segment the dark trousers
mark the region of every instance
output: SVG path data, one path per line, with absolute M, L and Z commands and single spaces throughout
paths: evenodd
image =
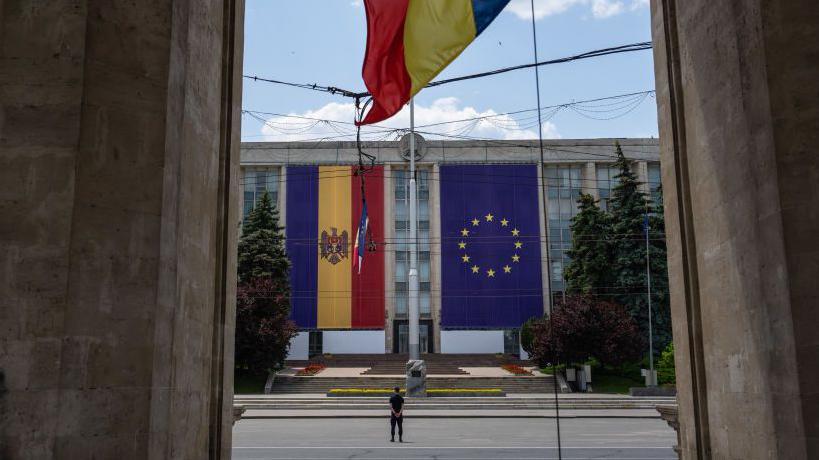
M 403 416 L 397 417 L 391 413 L 390 421 L 391 429 L 391 435 L 394 439 L 396 423 L 398 427 L 399 438 L 403 436 Z

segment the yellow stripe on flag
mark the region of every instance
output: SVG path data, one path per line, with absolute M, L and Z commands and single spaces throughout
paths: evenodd
M 471 0 L 410 0 L 404 29 L 405 62 L 412 84 L 410 95 L 414 95 L 435 77 L 467 47 L 476 38 L 476 29 Z
M 318 267 L 317 324 L 318 329 L 351 329 L 351 269 L 352 247 L 354 239 L 354 231 L 351 227 L 351 167 L 319 167 L 319 182 L 318 229 L 320 240 Z M 329 246 L 324 236 L 326 231 L 327 241 L 334 235 L 339 238 L 340 244 L 334 248 Z M 342 251 L 334 253 L 333 249 Z

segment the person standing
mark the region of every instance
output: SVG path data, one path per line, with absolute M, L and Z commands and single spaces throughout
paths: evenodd
M 395 431 L 396 425 L 398 426 L 399 442 L 403 442 L 403 411 L 404 399 L 400 394 L 400 388 L 395 386 L 394 391 L 395 393 L 389 399 L 391 414 L 390 418 L 391 432 L 391 442 L 395 442 Z

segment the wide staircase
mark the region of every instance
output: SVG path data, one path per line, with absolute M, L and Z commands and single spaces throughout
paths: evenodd
M 322 364 L 329 368 L 348 368 L 365 369 L 354 376 L 344 377 L 328 377 L 319 375 L 311 377 L 289 376 L 280 375 L 276 377 L 271 393 L 277 394 L 325 394 L 331 389 L 355 388 L 378 389 L 387 389 L 405 385 L 405 368 L 408 356 L 400 354 L 330 355 L 317 356 L 308 362 L 287 361 L 289 367 L 302 367 L 310 363 Z M 509 394 L 536 393 L 550 393 L 554 391 L 554 377 L 540 374 L 533 376 L 515 376 L 510 374 L 502 377 L 492 377 L 472 375 L 465 369 L 474 368 L 499 369 L 502 364 L 514 364 L 525 366 L 532 364 L 507 355 L 480 354 L 426 354 L 421 356 L 427 367 L 427 389 L 450 389 L 463 388 L 476 389 L 499 388 Z
M 272 394 L 324 394 L 332 389 L 355 388 L 378 389 L 389 389 L 398 386 L 403 388 L 406 379 L 398 377 L 299 377 L 281 376 L 276 378 L 271 390 Z M 508 394 L 541 393 L 552 393 L 554 389 L 554 382 L 552 376 L 528 377 L 511 376 L 507 377 L 441 377 L 429 376 L 427 380 L 427 389 L 458 389 L 462 388 L 479 389 L 499 388 Z
M 310 363 L 322 364 L 328 367 L 353 368 L 368 368 L 361 375 L 404 375 L 408 354 L 362 354 L 360 355 L 347 355 L 317 356 L 308 361 L 289 361 L 285 364 L 292 367 L 302 367 Z M 428 375 L 470 375 L 461 368 L 465 367 L 499 367 L 504 364 L 531 365 L 528 361 L 523 361 L 515 357 L 507 355 L 477 354 L 424 354 L 420 357 L 425 361 Z

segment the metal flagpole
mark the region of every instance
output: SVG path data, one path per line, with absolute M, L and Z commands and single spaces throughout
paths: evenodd
M 656 376 L 654 368 L 653 345 L 652 309 L 651 292 L 650 254 L 649 231 L 649 218 L 647 213 L 645 217 L 644 223 L 646 250 L 646 264 L 647 286 L 648 320 L 649 342 L 649 362 L 650 366 L 649 371 L 650 375 L 648 381 L 649 386 L 657 386 Z
M 419 300 L 418 296 L 419 284 L 417 266 L 417 199 L 415 159 L 414 105 L 414 98 L 410 98 L 410 128 L 409 145 L 410 167 L 409 194 L 409 241 L 410 247 L 408 281 L 409 285 L 408 309 L 409 313 L 409 360 L 420 360 L 419 333 Z

